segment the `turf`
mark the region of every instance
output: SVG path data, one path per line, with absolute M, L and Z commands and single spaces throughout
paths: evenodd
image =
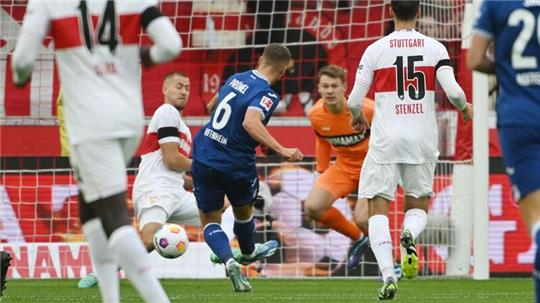
M 195 302 L 199 303 L 216 302 L 308 302 L 312 303 L 317 302 L 331 303 L 336 302 L 376 302 L 377 291 L 380 286 L 380 282 L 373 280 L 345 279 L 311 279 L 307 280 L 255 279 L 251 281 L 254 289 L 252 293 L 234 293 L 229 280 L 225 279 L 215 280 L 195 280 L 180 279 L 176 280 L 161 280 L 172 302 Z M 400 281 L 397 301 L 418 303 L 423 302 L 437 303 L 450 302 L 502 302 L 506 303 L 523 302 L 533 302 L 533 288 L 531 279 L 515 278 L 509 279 L 492 279 L 485 281 L 463 280 L 422 280 Z M 4 303 L 15 302 L 100 302 L 98 289 L 77 289 L 77 280 L 10 280 L 4 295 L 0 301 Z M 141 302 L 136 293 L 126 280 L 121 280 L 121 287 L 122 302 Z

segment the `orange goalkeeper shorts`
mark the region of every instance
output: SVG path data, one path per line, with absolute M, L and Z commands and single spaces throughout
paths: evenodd
M 351 193 L 356 193 L 359 183 L 360 169 L 357 174 L 352 174 L 343 169 L 341 165 L 336 165 L 334 164 L 324 171 L 324 172 L 316 181 L 315 186 L 326 190 L 330 192 L 335 199 L 347 197 Z

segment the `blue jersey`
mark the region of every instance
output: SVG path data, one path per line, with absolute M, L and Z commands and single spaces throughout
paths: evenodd
M 474 28 L 475 33 L 495 40 L 495 54 L 496 74 L 500 88 L 496 107 L 498 126 L 509 126 L 540 125 L 540 1 L 536 0 L 514 1 L 501 1 L 485 0 L 482 5 L 480 13 Z
M 227 172 L 240 174 L 244 173 L 250 173 L 254 170 L 256 158 L 255 149 L 258 144 L 246 131 L 242 125 L 247 109 L 253 109 L 259 111 L 263 118 L 262 123 L 266 125 L 279 101 L 279 95 L 269 87 L 269 83 L 265 77 L 255 70 L 249 71 L 232 75 L 221 88 L 218 94 L 218 100 L 215 106 L 215 110 L 211 116 L 210 121 L 199 131 L 194 140 L 193 159 L 207 166 L 222 172 Z

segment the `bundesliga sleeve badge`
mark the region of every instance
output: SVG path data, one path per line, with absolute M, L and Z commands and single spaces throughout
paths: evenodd
M 273 104 L 273 100 L 265 96 L 263 96 L 260 102 L 260 105 L 268 111 L 269 111 Z

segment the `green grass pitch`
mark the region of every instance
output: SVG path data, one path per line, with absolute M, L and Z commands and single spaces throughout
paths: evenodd
M 206 280 L 169 279 L 162 282 L 172 302 L 195 302 L 199 303 L 216 302 L 263 302 L 267 303 L 278 302 L 319 302 L 323 303 L 346 302 L 377 302 L 377 291 L 380 286 L 380 282 L 373 280 L 349 279 L 294 279 L 290 280 L 280 279 L 252 279 L 253 293 L 234 293 L 229 279 Z M 485 281 L 433 279 L 420 279 L 400 282 L 396 301 L 417 303 L 424 302 L 435 303 L 452 302 L 485 302 L 496 303 L 533 302 L 533 287 L 531 279 L 517 278 L 493 279 Z M 4 303 L 15 302 L 100 302 L 99 292 L 97 288 L 91 289 L 77 289 L 77 280 L 8 280 L 8 287 L 0 301 Z M 142 302 L 127 280 L 121 280 L 121 292 L 122 302 Z

